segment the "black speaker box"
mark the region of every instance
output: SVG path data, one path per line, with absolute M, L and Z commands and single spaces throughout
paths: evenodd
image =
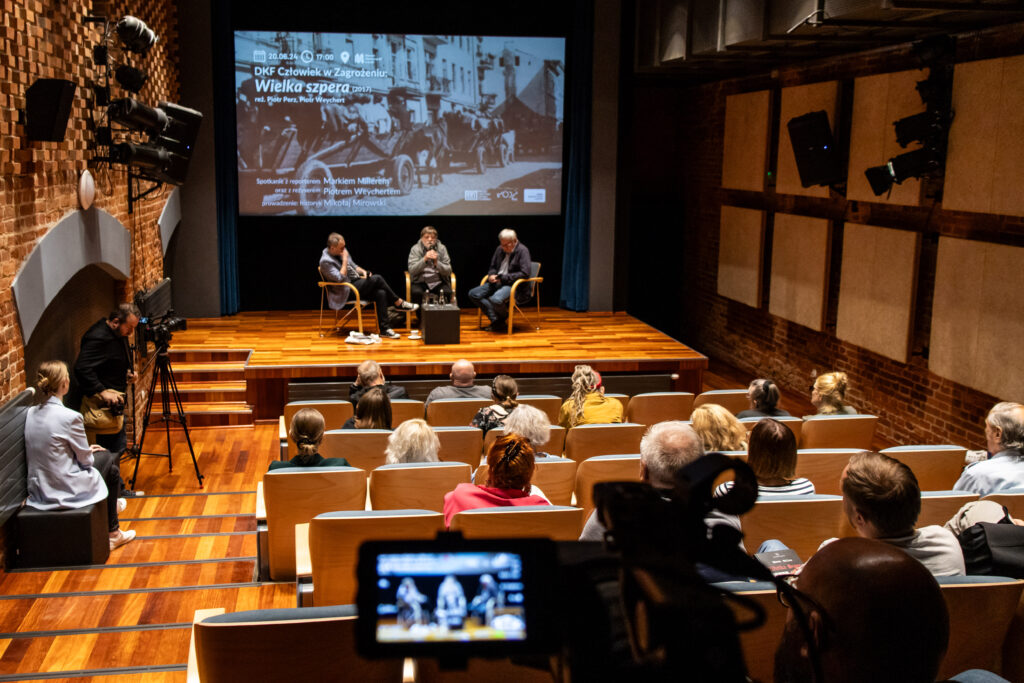
M 28 140 L 60 142 L 64 140 L 76 88 L 75 84 L 70 81 L 62 79 L 38 79 L 26 90 L 26 131 Z
M 823 109 L 791 119 L 787 124 L 794 155 L 802 186 L 807 187 L 815 185 L 831 185 L 841 182 L 846 178 L 843 160 L 834 143 L 827 115 Z

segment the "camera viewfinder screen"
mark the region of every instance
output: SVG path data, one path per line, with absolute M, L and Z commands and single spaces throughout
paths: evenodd
M 376 638 L 378 642 L 445 642 L 522 641 L 526 639 L 526 624 L 522 559 L 519 554 L 503 552 L 459 552 L 455 553 L 408 553 L 379 555 L 377 559 L 377 578 L 378 594 Z

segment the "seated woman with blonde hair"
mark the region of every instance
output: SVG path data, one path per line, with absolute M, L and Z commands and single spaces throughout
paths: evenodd
M 840 372 L 833 372 L 819 375 L 811 386 L 811 402 L 817 410 L 818 415 L 857 414 L 857 410 L 851 406 L 845 403 L 845 396 L 848 386 L 848 379 L 846 373 Z
M 517 434 L 525 438 L 534 449 L 536 457 L 547 457 L 548 454 L 539 450 L 550 442 L 551 426 L 549 418 L 545 412 L 533 406 L 525 404 L 520 404 L 510 413 L 504 424 L 504 432 L 512 434 Z
M 793 432 L 783 424 L 771 418 L 764 418 L 756 424 L 750 434 L 747 463 L 753 471 L 758 481 L 758 497 L 765 497 L 792 495 L 807 495 L 815 493 L 814 483 L 803 477 L 795 477 L 795 471 L 797 460 L 797 444 Z M 715 496 L 725 495 L 732 487 L 732 481 L 724 483 L 716 489 Z
M 578 425 L 593 424 L 621 423 L 623 411 L 621 401 L 606 398 L 601 376 L 588 365 L 577 365 L 572 376 L 572 388 L 570 397 L 561 406 L 559 416 L 559 424 L 567 429 Z
M 361 395 L 355 407 L 354 414 L 342 425 L 342 429 L 383 429 L 390 430 L 392 426 L 392 412 L 391 401 L 386 389 L 382 384 L 371 388 Z
M 116 498 L 120 483 L 119 466 L 114 456 L 102 447 L 88 444 L 82 414 L 64 406 L 62 400 L 69 390 L 70 384 L 68 369 L 63 361 L 46 361 L 38 369 L 36 386 L 38 403 L 27 410 L 24 431 L 27 467 L 28 507 L 40 510 L 79 509 L 106 500 L 110 550 L 132 541 L 136 535 L 135 530 L 121 531 L 117 514 L 127 506 L 125 500 Z
M 341 458 L 323 458 L 319 453 L 319 449 L 325 430 L 325 421 L 322 415 L 317 409 L 305 408 L 297 412 L 292 419 L 289 429 L 289 437 L 295 445 L 298 453 L 289 461 L 279 460 L 270 463 L 268 471 L 282 468 L 299 467 L 330 467 L 349 466 L 348 460 Z
M 723 451 L 744 450 L 747 445 L 747 433 L 745 428 L 732 413 L 719 404 L 702 404 L 694 409 L 691 415 L 691 423 L 693 428 L 702 439 L 705 451 Z
M 535 451 L 524 437 L 513 434 L 506 434 L 497 439 L 488 452 L 488 479 L 485 486 L 468 483 L 459 484 L 455 489 L 445 495 L 443 508 L 446 526 L 450 525 L 455 514 L 464 510 L 489 507 L 525 506 L 532 505 L 549 505 L 550 501 L 539 490 L 532 486 L 531 482 L 535 467 Z
M 388 437 L 388 444 L 385 450 L 387 464 L 413 463 L 420 462 L 439 462 L 438 454 L 440 444 L 437 436 L 424 419 L 411 419 L 401 423 Z

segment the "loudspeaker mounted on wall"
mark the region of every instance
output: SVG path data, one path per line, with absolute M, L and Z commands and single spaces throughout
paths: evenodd
M 827 114 L 823 109 L 790 119 L 787 124 L 794 155 L 802 186 L 806 188 L 815 185 L 832 185 L 845 181 L 845 170 L 842 158 L 834 142 Z
M 26 107 L 24 121 L 28 140 L 60 142 L 64 140 L 76 88 L 73 82 L 62 79 L 37 79 L 26 91 Z

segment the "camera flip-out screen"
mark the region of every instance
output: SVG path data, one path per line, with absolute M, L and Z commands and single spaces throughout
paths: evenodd
M 456 546 L 444 541 L 366 543 L 360 550 L 359 581 L 360 646 L 370 655 L 431 654 L 495 655 L 544 650 L 548 619 L 545 614 L 547 585 L 541 565 L 550 570 L 554 555 L 546 541 L 458 541 Z

